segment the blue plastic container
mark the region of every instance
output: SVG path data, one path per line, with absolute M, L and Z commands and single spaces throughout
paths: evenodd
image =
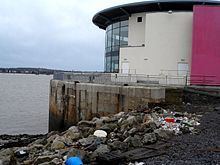
M 65 163 L 65 165 L 83 165 L 83 164 L 82 160 L 78 157 L 71 157 L 67 159 Z

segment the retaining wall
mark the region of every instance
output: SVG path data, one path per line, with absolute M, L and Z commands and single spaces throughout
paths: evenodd
M 117 113 L 121 111 L 128 111 L 133 110 L 143 105 L 150 103 L 159 103 L 165 101 L 165 88 L 159 87 L 128 86 L 110 85 L 99 84 L 85 83 L 80 83 L 68 82 L 56 80 L 51 80 L 50 84 L 49 119 L 49 131 L 54 131 L 56 130 L 61 131 L 66 129 L 71 126 L 77 124 L 81 120 L 89 120 L 96 116 L 103 116 Z

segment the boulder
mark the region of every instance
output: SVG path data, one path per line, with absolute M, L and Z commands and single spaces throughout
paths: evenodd
M 141 125 L 141 130 L 146 133 L 153 132 L 156 128 L 157 130 L 157 124 L 156 126 L 155 122 L 151 121 L 153 122 L 146 122 Z
M 11 156 L 7 156 L 7 157 L 2 158 L 4 157 L 0 158 L 0 165 L 10 165 L 11 160 L 10 162 L 11 158 Z
M 84 158 L 86 154 L 87 153 L 83 150 L 78 149 L 74 148 L 73 148 L 68 152 L 67 157 L 67 159 L 71 157 L 78 157 L 82 159 L 84 159 Z
M 191 132 L 190 128 L 185 126 L 186 127 L 180 127 L 180 131 L 184 134 L 186 134 L 191 133 Z
M 129 143 L 131 141 L 132 137 L 130 136 L 129 136 L 122 142 Z
M 102 144 L 99 146 L 98 147 L 92 154 L 92 156 L 93 158 L 103 154 L 106 153 L 110 152 L 110 150 L 107 145 Z
M 94 121 L 96 125 L 96 129 L 98 129 L 104 125 L 104 120 L 102 119 L 97 119 Z
M 145 144 L 151 144 L 156 142 L 157 140 L 156 134 L 154 133 L 147 133 L 146 135 L 145 133 L 143 140 L 141 141 Z
M 143 119 L 143 123 L 145 124 L 149 124 L 147 123 L 153 122 L 153 119 L 150 114 L 145 114 L 144 118 Z
M 153 120 L 152 122 L 155 123 L 157 128 L 159 127 L 161 123 L 160 123 L 158 114 L 154 113 L 152 113 L 151 116 Z
M 10 165 L 8 164 L 12 165 L 16 165 L 17 163 L 17 162 L 14 156 L 14 151 L 12 149 L 8 148 L 9 149 L 4 149 L 0 151 L 0 165 Z
M 163 112 L 163 108 L 162 108 L 158 106 L 156 107 L 154 107 L 154 109 L 157 113 L 162 114 Z
M 41 156 L 37 157 L 34 163 L 34 165 L 38 165 L 43 163 L 47 163 L 50 164 L 48 162 L 52 161 L 54 158 L 58 158 L 58 156 L 56 155 L 50 155 L 48 156 Z
M 52 165 L 51 162 L 46 162 L 38 164 L 39 165 Z
M 118 120 L 118 124 L 120 124 L 121 125 L 123 121 L 123 118 L 119 118 Z
M 51 149 L 54 150 L 59 150 L 65 148 L 65 144 L 63 142 L 59 141 L 54 141 L 51 146 Z
M 113 123 L 111 124 L 106 124 L 101 127 L 100 126 L 100 130 L 106 131 L 108 133 L 112 132 L 112 131 L 118 127 L 118 125 Z
M 108 124 L 106 124 L 101 127 L 99 129 L 107 132 L 108 133 L 112 132 L 111 131 L 111 129 Z
M 127 130 L 125 130 L 122 136 L 123 139 L 126 139 L 129 135 L 130 137 L 130 135 Z
M 78 140 L 78 141 L 81 146 L 86 147 L 96 142 L 97 141 L 97 137 L 93 135 L 89 136 L 89 137 Z
M 213 109 L 216 111 L 220 111 L 220 106 L 216 107 Z
M 137 128 L 133 128 L 128 131 L 128 132 L 130 135 L 134 135 L 138 130 Z
M 81 134 L 78 128 L 79 127 L 73 126 L 69 128 L 63 136 L 65 139 L 66 137 L 66 140 L 74 141 L 79 139 L 81 136 Z
M 175 112 L 174 115 L 174 117 L 184 117 L 184 114 L 181 112 Z
M 5 157 L 10 156 L 14 154 L 14 151 L 10 148 L 6 149 L 0 150 L 0 158 L 3 157 Z
M 137 120 L 135 116 L 130 116 L 126 119 L 126 123 L 127 121 L 129 125 L 132 126 L 137 123 Z
M 55 158 L 49 163 L 52 165 L 58 165 L 63 164 L 63 163 L 62 159 Z
M 133 127 L 131 126 L 126 122 L 122 122 L 122 124 L 120 126 L 120 132 L 124 134 L 125 131 L 129 132 L 127 131 L 129 130 Z
M 158 139 L 162 139 L 166 140 L 170 138 L 173 134 L 173 132 L 168 130 L 161 129 L 158 129 L 154 130 L 154 132 L 156 135 Z
M 51 143 L 58 137 L 60 136 L 56 134 L 54 135 L 52 135 L 47 138 L 47 143 Z
M 31 144 L 33 145 L 29 145 L 29 148 L 31 151 L 36 150 L 40 150 L 44 148 L 44 145 L 40 144 Z
M 135 148 L 144 146 L 143 145 L 143 143 L 141 141 L 141 137 L 138 135 L 136 135 L 133 137 L 130 136 L 126 138 L 123 142 L 127 143 L 129 147 L 134 147 Z
M 47 142 L 46 138 L 42 138 L 44 139 L 38 139 L 27 146 L 38 145 L 46 145 L 47 143 Z
M 111 122 L 111 118 L 106 116 L 104 116 L 100 118 L 104 123 L 108 123 Z
M 130 146 L 131 145 L 133 147 L 137 148 L 138 147 L 142 147 L 143 145 L 143 143 L 141 141 L 141 137 L 139 135 L 135 135 L 135 136 L 131 138 Z
M 65 143 L 64 145 L 65 139 L 66 138 L 58 136 L 53 142 L 51 145 L 51 149 L 54 150 L 58 150 L 66 148 L 65 147 Z
M 113 115 L 118 119 L 119 119 L 125 116 L 125 112 L 118 112 L 120 113 Z
M 78 124 L 79 127 L 95 127 L 96 123 L 95 122 L 82 120 L 82 122 L 81 120 Z
M 118 150 L 125 151 L 129 148 L 128 147 L 127 143 L 116 140 L 116 141 L 113 142 L 108 144 L 111 148 L 113 150 Z
M 95 130 L 95 128 L 93 127 L 79 127 L 82 135 L 82 137 L 88 137 L 88 136 L 93 134 Z
M 29 165 L 34 163 L 34 160 L 26 160 L 22 162 L 24 163 L 22 164 L 26 165 Z

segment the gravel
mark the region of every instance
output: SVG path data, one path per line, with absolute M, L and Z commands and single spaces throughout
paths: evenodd
M 200 113 L 203 112 L 203 116 L 200 121 L 201 125 L 197 127 L 200 133 L 196 134 L 184 134 L 180 136 L 176 136 L 169 140 L 170 147 L 164 151 L 166 151 L 165 155 L 144 160 L 145 164 L 153 165 L 158 164 L 180 165 L 197 164 L 201 165 L 202 164 L 206 165 L 208 164 L 212 165 L 216 165 L 220 164 L 220 111 L 217 107 L 216 110 L 211 111 L 205 107 L 200 107 Z M 196 109 L 193 110 L 196 111 Z

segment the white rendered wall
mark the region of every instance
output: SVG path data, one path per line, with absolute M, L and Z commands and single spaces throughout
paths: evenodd
M 191 60 L 192 38 L 193 14 L 192 12 L 173 12 L 171 15 L 166 12 L 158 12 L 156 13 L 146 13 L 145 24 L 140 27 L 137 26 L 138 23 L 134 23 L 137 17 L 137 13 L 129 19 L 129 37 L 129 46 L 138 46 L 142 43 L 144 34 L 145 42 L 144 40 L 145 47 L 129 47 L 120 49 L 120 70 L 124 69 L 121 67 L 123 62 L 129 63 L 130 69 L 138 74 L 158 75 L 161 74 L 177 75 L 178 63 L 188 63 L 190 67 Z M 144 26 L 145 32 L 141 30 Z M 172 70 L 174 71 L 167 71 Z M 143 13 L 140 14 L 143 15 Z
M 146 17 L 146 13 L 140 13 L 138 14 L 133 14 L 132 17 L 129 18 L 128 35 L 129 36 L 128 41 L 128 45 L 131 46 L 143 46 L 141 45 L 145 44 L 145 33 Z M 142 17 L 142 22 L 137 22 L 137 18 L 140 17 Z

